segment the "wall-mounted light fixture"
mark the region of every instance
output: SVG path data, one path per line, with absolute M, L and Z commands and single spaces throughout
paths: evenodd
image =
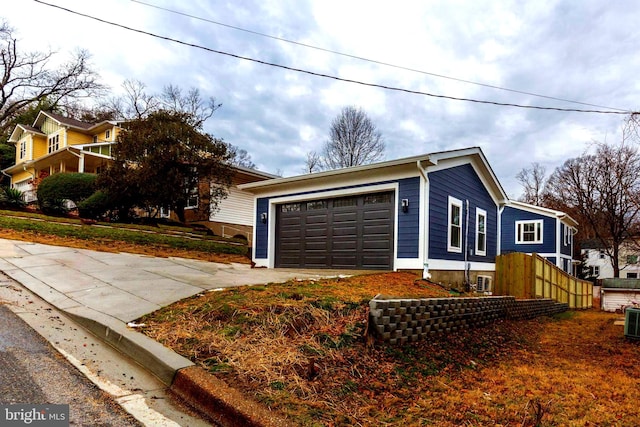
M 266 224 L 267 220 L 267 214 L 268 213 L 265 212 L 261 213 L 261 220 L 263 224 Z
M 402 212 L 407 213 L 409 208 L 409 199 L 403 199 L 402 198 L 401 203 Z

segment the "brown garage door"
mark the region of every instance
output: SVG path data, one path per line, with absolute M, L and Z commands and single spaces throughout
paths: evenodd
M 315 268 L 384 269 L 388 270 L 393 268 L 393 242 L 394 192 L 386 192 L 363 195 L 283 204 L 277 206 L 276 231 L 276 267 Z

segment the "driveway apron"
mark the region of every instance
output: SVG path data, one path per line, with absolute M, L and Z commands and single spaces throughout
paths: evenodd
M 353 271 L 274 269 L 251 269 L 249 265 L 233 263 L 225 264 L 178 258 L 162 258 L 133 254 L 104 252 L 0 239 L 0 270 L 58 308 L 68 310 L 85 307 L 126 323 L 174 302 L 209 290 L 237 286 L 283 282 L 292 279 L 312 279 L 358 273 Z

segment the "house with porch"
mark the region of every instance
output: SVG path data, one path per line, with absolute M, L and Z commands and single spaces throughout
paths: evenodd
M 120 127 L 118 121 L 105 121 L 98 123 L 87 123 L 50 112 L 41 111 L 32 125 L 18 124 L 8 140 L 16 146 L 16 163 L 1 172 L 11 177 L 11 186 L 23 192 L 28 203 L 36 201 L 35 189 L 39 180 L 56 173 L 67 172 L 96 173 L 110 160 L 111 146 L 115 143 Z
M 41 111 L 32 125 L 18 124 L 8 140 L 16 146 L 15 164 L 1 171 L 11 178 L 11 187 L 18 189 L 24 194 L 26 203 L 37 202 L 36 188 L 39 182 L 47 176 L 58 173 L 75 172 L 96 174 L 112 160 L 111 149 L 117 142 L 117 136 L 122 129 L 120 121 L 103 121 L 99 123 L 88 123 L 46 111 Z M 228 197 L 219 203 L 218 209 L 198 209 L 208 202 L 212 183 L 208 181 L 200 183 L 193 193 L 186 210 L 187 221 L 201 224 L 213 230 L 215 234 L 227 237 L 242 236 L 252 241 L 253 210 L 252 205 L 253 195 L 237 188 L 239 185 L 272 178 L 274 175 L 252 169 L 235 166 Z M 172 212 L 164 211 L 162 215 L 170 217 Z

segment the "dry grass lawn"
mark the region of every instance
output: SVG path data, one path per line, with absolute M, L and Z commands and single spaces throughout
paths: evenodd
M 403 347 L 368 346 L 363 336 L 366 325 L 368 301 L 378 293 L 407 297 L 432 297 L 449 295 L 442 288 L 415 282 L 415 276 L 403 273 L 389 273 L 315 282 L 291 282 L 205 293 L 169 306 L 141 320 L 148 325 L 143 332 L 203 366 L 262 405 L 280 412 L 290 419 L 292 426 L 491 426 L 640 426 L 640 407 L 638 400 L 640 369 L 640 343 L 623 339 L 623 326 L 614 325 L 617 315 L 595 311 L 579 312 L 521 322 L 502 321 L 489 326 Z M 242 261 L 242 257 L 180 251 L 156 247 L 69 239 L 1 229 L 0 237 L 108 251 L 125 251 L 158 256 L 183 256 L 218 261 Z
M 419 297 L 444 296 L 449 294 L 441 288 L 414 282 L 416 277 L 405 273 L 388 273 L 315 282 L 292 282 L 206 293 L 174 304 L 140 320 L 146 324 L 145 333 L 199 364 L 264 405 L 285 415 L 293 425 L 310 426 L 384 425 L 421 426 L 497 425 L 510 426 L 640 426 L 640 410 L 636 396 L 640 374 L 640 345 L 624 339 L 622 326 L 614 326 L 615 315 L 594 311 L 567 313 L 555 317 L 518 322 L 502 321 L 490 326 L 403 347 L 368 346 L 363 336 L 366 325 L 368 300 L 378 293 Z

